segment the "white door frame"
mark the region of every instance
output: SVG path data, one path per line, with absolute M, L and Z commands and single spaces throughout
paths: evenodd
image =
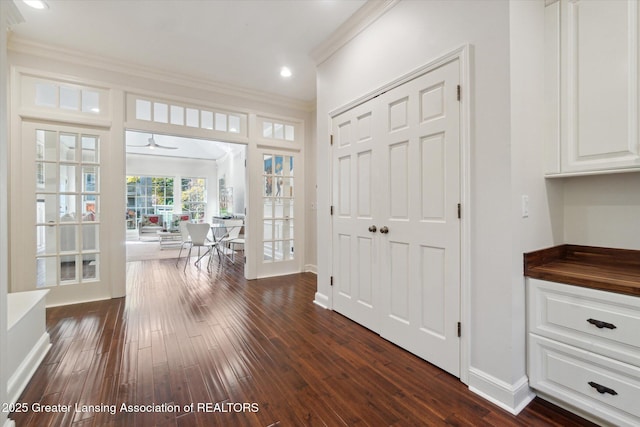
M 470 346 L 471 342 L 470 331 L 471 308 L 470 301 L 471 279 L 471 192 L 471 105 L 469 101 L 472 91 L 470 73 L 471 68 L 470 59 L 470 45 L 465 44 L 396 79 L 389 83 L 339 108 L 329 112 L 329 128 L 330 130 L 333 118 L 398 86 L 456 59 L 460 61 L 460 79 L 461 85 L 460 108 L 460 175 L 461 224 L 460 237 L 460 316 L 462 327 L 460 342 L 460 379 L 463 383 L 468 384 L 470 364 Z M 333 310 L 333 295 L 331 291 L 328 296 L 329 308 Z M 331 259 L 330 266 L 332 276 L 334 265 Z M 333 182 L 329 182 L 329 187 L 333 188 Z M 330 162 L 331 170 L 335 166 Z M 330 173 L 330 181 L 334 174 Z

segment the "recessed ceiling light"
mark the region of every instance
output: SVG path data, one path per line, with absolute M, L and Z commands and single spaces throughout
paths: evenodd
M 284 77 L 291 77 L 292 75 L 292 74 L 291 70 L 287 67 L 282 67 L 280 73 L 281 76 Z
M 33 8 L 41 10 L 43 9 L 47 9 L 48 7 L 47 3 L 46 3 L 42 0 L 23 0 L 24 3 Z

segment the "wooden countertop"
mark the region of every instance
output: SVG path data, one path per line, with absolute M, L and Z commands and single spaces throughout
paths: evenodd
M 631 250 L 573 245 L 561 245 L 524 254 L 524 274 L 528 277 L 585 287 L 620 293 L 636 296 L 640 296 L 640 250 Z

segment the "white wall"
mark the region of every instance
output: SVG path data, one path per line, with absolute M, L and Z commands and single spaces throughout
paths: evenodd
M 575 244 L 640 250 L 640 173 L 635 172 L 609 175 L 599 175 L 567 178 L 563 180 L 564 190 L 564 242 Z
M 518 406 L 512 399 L 524 374 L 524 358 L 523 337 L 514 338 L 512 322 L 514 318 L 513 265 L 522 253 L 514 254 L 514 228 L 512 210 L 512 179 L 510 67 L 510 2 L 486 1 L 402 1 L 318 67 L 318 141 L 326 140 L 328 133 L 328 112 L 349 102 L 466 43 L 471 45 L 471 87 L 462 89 L 464 97 L 471 102 L 471 205 L 463 208 L 471 217 L 471 309 L 469 325 L 463 325 L 463 332 L 470 335 L 470 368 L 475 374 L 469 378 L 470 385 L 508 407 Z M 319 144 L 317 149 L 319 213 L 318 233 L 329 228 L 329 153 Z M 318 301 L 329 301 L 330 250 L 329 241 L 318 240 Z M 522 313 L 517 313 L 515 330 L 523 330 Z M 518 291 L 518 310 L 523 305 Z M 517 132 L 525 133 L 528 124 Z
M 207 212 L 205 216 L 206 221 L 210 221 L 211 216 L 218 213 L 217 166 L 216 161 L 211 160 L 189 159 L 183 159 L 155 156 L 148 156 L 137 154 L 127 154 L 126 161 L 126 174 L 129 176 L 155 176 L 166 177 L 170 176 L 178 178 L 186 177 L 207 178 Z M 181 205 L 178 201 L 174 201 L 174 205 L 179 209 Z
M 6 50 L 8 22 L 10 10 L 15 10 L 13 3 L 1 1 L 0 6 L 0 308 L 0 404 L 7 402 L 7 392 L 9 372 L 6 372 L 8 356 L 7 294 L 9 281 L 8 264 L 8 184 L 8 131 L 9 127 L 8 112 L 8 89 L 7 82 L 8 78 L 7 55 Z M 0 409 L 0 426 L 4 426 L 8 415 Z
M 233 197 L 232 214 L 244 214 L 245 204 L 245 170 L 246 150 L 236 148 L 226 156 L 218 161 L 216 186 L 218 186 L 218 182 L 224 175 L 226 187 L 233 187 Z M 216 216 L 219 212 L 219 204 L 216 208 Z
M 531 396 L 526 385 L 526 364 L 525 279 L 523 275 L 523 253 L 563 243 L 563 191 L 562 182 L 544 180 L 544 86 L 544 2 L 510 0 L 510 45 L 511 118 L 512 246 L 510 265 L 512 277 L 511 296 L 511 313 L 509 318 L 512 349 L 510 357 L 511 371 L 510 384 L 515 384 L 513 407 L 525 404 Z M 523 196 L 528 197 L 528 217 L 523 217 Z

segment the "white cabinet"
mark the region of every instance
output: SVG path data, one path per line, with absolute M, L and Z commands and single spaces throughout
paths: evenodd
M 528 372 L 530 385 L 540 396 L 591 418 L 620 426 L 640 426 L 640 301 L 640 297 L 620 294 L 528 278 L 527 292 L 528 326 Z
M 561 0 L 546 6 L 545 23 L 545 98 L 547 161 L 546 176 L 555 176 L 618 172 L 640 170 L 640 158 L 638 134 L 639 110 L 638 65 L 639 59 L 638 0 Z

